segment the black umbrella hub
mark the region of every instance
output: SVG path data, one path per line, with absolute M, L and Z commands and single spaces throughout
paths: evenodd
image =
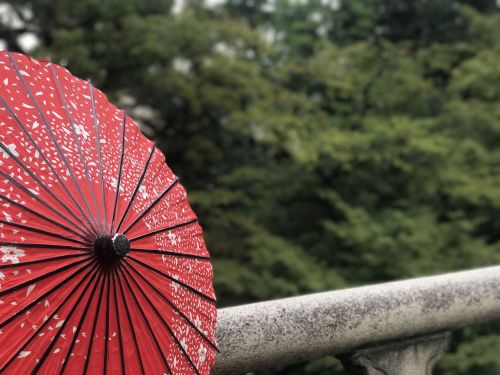
M 94 249 L 97 257 L 103 264 L 110 265 L 118 261 L 129 253 L 130 249 L 130 243 L 126 236 L 117 232 L 114 236 L 102 236 L 97 238 L 94 243 Z

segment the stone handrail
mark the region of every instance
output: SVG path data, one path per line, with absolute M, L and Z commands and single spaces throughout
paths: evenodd
M 218 315 L 217 339 L 220 349 L 212 374 L 241 374 L 255 369 L 276 367 L 333 354 L 341 358 L 347 370 L 353 374 L 430 374 L 433 365 L 446 349 L 449 338 L 449 331 L 477 324 L 500 319 L 500 266 L 466 271 L 314 294 L 220 309 Z

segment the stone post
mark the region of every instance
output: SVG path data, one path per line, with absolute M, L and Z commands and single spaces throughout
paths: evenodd
M 450 334 L 447 332 L 436 334 L 382 344 L 374 345 L 356 350 L 349 354 L 339 357 L 348 373 L 352 375 L 431 375 L 433 367 L 442 356 L 447 349 L 450 338 Z

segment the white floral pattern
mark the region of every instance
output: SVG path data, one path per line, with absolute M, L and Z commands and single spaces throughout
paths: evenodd
M 9 144 L 4 146 L 10 151 L 11 155 L 12 154 L 17 157 L 19 155 L 16 150 L 16 145 L 14 144 Z M 10 157 L 8 152 L 6 151 L 2 148 L 0 148 L 0 152 L 2 152 L 4 160 Z
M 21 257 L 25 256 L 25 251 L 20 249 L 16 247 L 6 246 L 1 246 L 0 248 L 0 252 L 3 253 L 1 260 L 4 263 L 9 262 L 10 260 L 11 264 L 15 264 L 19 263 L 19 257 Z

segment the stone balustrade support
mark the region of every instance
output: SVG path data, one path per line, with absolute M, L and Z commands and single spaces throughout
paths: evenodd
M 441 333 L 382 344 L 376 344 L 366 348 L 361 348 L 352 353 L 345 355 L 339 357 L 348 373 L 351 375 L 431 375 L 434 366 L 445 352 L 450 340 L 450 332 Z

